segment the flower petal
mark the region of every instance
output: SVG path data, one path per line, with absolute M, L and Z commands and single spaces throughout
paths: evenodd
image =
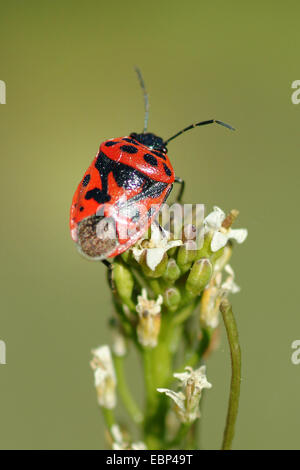
M 144 250 L 145 249 L 136 248 L 138 247 L 133 247 L 132 250 L 133 255 L 136 261 L 139 262 Z
M 224 269 L 229 275 L 226 280 L 222 283 L 221 288 L 229 293 L 237 293 L 240 291 L 240 287 L 234 282 L 235 275 L 233 270 L 231 266 L 228 264 L 227 264 Z
M 168 242 L 166 251 L 174 247 L 180 246 L 184 243 L 183 242 L 182 240 L 173 240 Z
M 248 230 L 246 229 L 230 229 L 228 233 L 228 238 L 236 240 L 239 244 L 243 243 L 246 239 L 248 235 Z
M 156 223 L 153 223 L 151 226 L 151 235 L 150 239 L 153 244 L 156 245 L 160 245 L 163 239 L 164 241 L 164 238 L 167 242 L 169 233 L 167 232 L 161 227 Z
M 227 243 L 228 239 L 228 235 L 220 232 L 215 232 L 212 239 L 211 244 L 211 249 L 214 253 L 215 252 L 224 247 Z
M 226 273 L 233 277 L 234 279 L 235 275 L 234 271 L 230 264 L 226 264 L 224 269 Z
M 171 390 L 163 388 L 158 388 L 157 391 L 161 393 L 165 393 L 165 395 L 171 398 L 182 411 L 185 411 L 185 404 L 184 406 L 185 397 L 182 392 L 179 392 L 177 393 Z
M 234 281 L 232 277 L 228 277 L 225 281 L 221 286 L 221 289 L 223 289 L 223 291 L 227 291 L 229 293 L 236 293 L 240 292 L 241 289 L 240 288 Z
M 206 226 L 208 230 L 219 230 L 226 216 L 224 212 L 218 207 L 214 205 L 213 211 L 204 219 L 204 223 Z
M 146 262 L 149 268 L 153 271 L 155 270 L 155 269 L 162 260 L 165 252 L 165 249 L 163 248 L 149 248 L 151 249 L 147 249 L 146 256 Z
M 184 372 L 182 373 L 174 373 L 173 376 L 184 384 L 186 384 L 187 381 L 190 377 L 190 373 L 188 372 Z

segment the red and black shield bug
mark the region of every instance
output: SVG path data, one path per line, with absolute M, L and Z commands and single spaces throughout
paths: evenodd
M 174 182 L 181 183 L 181 188 L 178 200 L 180 201 L 183 193 L 184 181 L 176 177 L 167 153 L 167 146 L 169 142 L 185 132 L 195 127 L 216 123 L 233 130 L 230 125 L 213 119 L 196 123 L 185 128 L 166 140 L 151 133 L 147 132 L 148 116 L 148 97 L 141 73 L 137 70 L 140 83 L 144 94 L 145 108 L 145 116 L 144 129 L 142 133 L 132 133 L 128 136 L 106 140 L 100 146 L 98 153 L 85 173 L 73 197 L 70 216 L 70 228 L 72 237 L 81 252 L 91 259 L 100 260 L 109 265 L 106 259 L 114 257 L 124 252 L 143 236 L 157 214 L 161 205 L 167 198 L 172 188 Z

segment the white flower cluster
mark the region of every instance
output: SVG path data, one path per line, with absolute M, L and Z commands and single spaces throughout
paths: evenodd
M 163 298 L 160 294 L 155 302 L 155 300 L 149 300 L 147 294 L 147 290 L 142 288 L 142 295 L 138 296 L 138 303 L 136 307 L 136 310 L 139 315 L 139 322 L 137 328 L 138 340 L 143 346 L 153 348 L 157 345 L 158 337 L 160 329 L 161 321 L 161 306 L 163 302 Z
M 113 425 L 110 430 L 112 438 L 113 438 L 112 449 L 115 450 L 145 450 L 147 449 L 146 445 L 142 442 L 140 441 L 129 444 L 124 437 L 118 425 Z
M 200 308 L 200 321 L 207 327 L 216 328 L 219 324 L 219 308 L 222 300 L 231 293 L 235 294 L 240 291 L 240 287 L 235 282 L 235 275 L 233 270 L 229 264 L 225 264 L 224 270 L 228 275 L 226 279 L 222 283 L 222 272 L 216 269 L 211 280 L 204 290 L 201 301 Z
M 213 210 L 204 220 L 204 234 L 211 233 L 212 235 L 211 246 L 211 250 L 215 252 L 222 248 L 227 244 L 228 240 L 233 239 L 239 243 L 243 243 L 247 237 L 248 233 L 247 229 L 237 229 L 227 228 L 223 226 L 226 216 L 225 212 L 218 207 L 214 206 Z
M 150 240 L 146 241 L 144 238 L 138 241 L 136 245 L 132 249 L 133 255 L 137 262 L 139 262 L 141 257 L 145 251 L 146 255 L 146 263 L 153 272 L 158 265 L 159 265 L 163 258 L 165 253 L 170 249 L 174 247 L 182 245 L 182 240 L 170 240 L 170 233 L 154 222 L 151 226 L 151 235 Z
M 157 389 L 158 392 L 163 393 L 174 401 L 175 405 L 175 410 L 181 422 L 186 423 L 191 423 L 200 417 L 200 412 L 199 407 L 201 395 L 203 389 L 209 389 L 213 386 L 207 381 L 206 374 L 206 366 L 202 366 L 194 371 L 191 367 L 186 367 L 186 372 L 180 373 L 175 373 L 174 377 L 180 381 L 181 390 L 178 392 L 174 392 L 173 390 L 162 388 Z
M 100 406 L 107 409 L 111 409 L 115 408 L 117 402 L 116 393 L 116 389 L 117 381 L 112 358 L 111 353 L 109 346 L 105 345 L 92 351 L 94 356 L 91 362 L 91 366 L 94 371 L 94 375 L 95 385 L 97 392 L 98 402 Z

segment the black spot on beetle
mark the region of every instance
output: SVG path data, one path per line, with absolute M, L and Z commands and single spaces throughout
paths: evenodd
M 79 209 L 81 213 L 84 209 L 84 208 L 82 205 Z
M 167 176 L 171 176 L 172 174 L 172 173 L 168 166 L 164 163 L 163 166 L 164 164 L 164 169 Z
M 156 166 L 158 165 L 158 161 L 157 161 L 156 157 L 152 156 L 154 155 L 149 154 L 145 154 L 144 156 L 144 160 L 147 161 L 145 162 L 152 166 Z
M 107 192 L 99 189 L 100 188 L 95 187 L 95 188 L 91 190 L 86 193 L 85 198 L 87 200 L 94 199 L 97 203 L 102 204 L 100 203 L 105 203 L 110 201 L 111 197 Z
M 113 141 L 109 141 L 105 143 L 105 144 L 106 147 L 110 147 L 115 145 L 120 142 Z
M 135 169 L 127 165 L 116 162 L 108 158 L 104 153 L 100 151 L 96 160 L 95 166 L 99 173 L 101 179 L 102 185 L 102 192 L 107 194 L 108 190 L 108 177 L 109 173 L 113 173 L 114 178 L 118 186 L 127 189 L 136 189 L 142 187 L 147 179 L 148 178 Z
M 123 141 L 125 141 L 132 144 L 137 145 L 137 141 L 133 139 L 129 138 L 123 138 Z
M 113 173 L 115 180 L 119 187 L 130 190 L 131 189 L 136 189 L 141 187 L 145 185 L 146 181 L 146 178 L 139 172 L 135 170 L 130 167 L 123 165 L 121 165 L 123 166 L 118 168 L 118 171 L 114 171 Z
M 138 152 L 138 148 L 134 147 L 136 146 L 130 145 L 123 145 L 120 147 L 120 151 L 121 150 L 125 152 L 130 154 L 134 154 Z
M 152 153 L 161 158 L 165 160 L 166 160 L 166 158 L 164 154 L 160 152 L 153 150 Z
M 82 186 L 86 187 L 88 184 L 90 180 L 90 174 L 87 174 L 84 178 L 82 182 Z
M 85 197 L 88 199 L 94 198 L 97 202 L 102 203 L 107 202 L 111 199 L 108 193 L 108 176 L 111 172 L 118 186 L 124 188 L 125 190 L 143 188 L 143 191 L 129 199 L 130 203 L 138 202 L 143 199 L 158 197 L 165 189 L 168 185 L 167 183 L 157 182 L 153 180 L 139 171 L 127 165 L 110 159 L 100 150 L 95 163 L 95 168 L 98 170 L 101 181 L 101 185 L 102 189 L 95 188 L 91 191 L 88 191 Z

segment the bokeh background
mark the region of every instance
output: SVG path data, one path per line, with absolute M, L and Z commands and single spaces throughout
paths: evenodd
M 69 205 L 75 188 L 102 140 L 142 130 L 143 121 L 143 101 L 133 68 L 137 64 L 142 70 L 151 96 L 150 130 L 166 137 L 194 121 L 215 117 L 233 124 L 238 129 L 234 134 L 214 125 L 195 130 L 170 144 L 169 151 L 176 173 L 187 181 L 186 201 L 220 205 L 225 211 L 236 207 L 242 212 L 236 227 L 249 227 L 249 238 L 244 245 L 236 247 L 232 261 L 242 291 L 232 299 L 238 322 L 243 355 L 243 377 L 240 413 L 234 445 L 236 449 L 300 448 L 299 430 L 300 412 L 299 407 L 300 367 L 291 363 L 291 341 L 300 338 L 299 285 L 299 131 L 300 107 L 291 103 L 291 83 L 300 77 L 297 49 L 299 42 L 299 1 L 256 1 L 248 2 L 161 1 L 44 0 L 0 0 L 0 78 L 7 84 L 7 104 L 0 107 L 1 193 L 1 298 L 0 337 L 7 344 L 7 365 L 0 365 L 0 447 L 4 449 L 104 449 L 103 420 L 97 405 L 89 363 L 91 348 L 109 341 L 110 292 L 105 282 L 105 270 L 100 263 L 90 263 L 80 257 L 72 244 L 68 230 Z M 219 448 L 225 421 L 230 373 L 228 350 L 223 330 L 220 348 L 208 362 L 208 377 L 214 388 L 206 394 L 202 423 L 202 447 L 209 449 Z M 139 362 L 130 354 L 127 373 L 137 394 L 142 394 Z

